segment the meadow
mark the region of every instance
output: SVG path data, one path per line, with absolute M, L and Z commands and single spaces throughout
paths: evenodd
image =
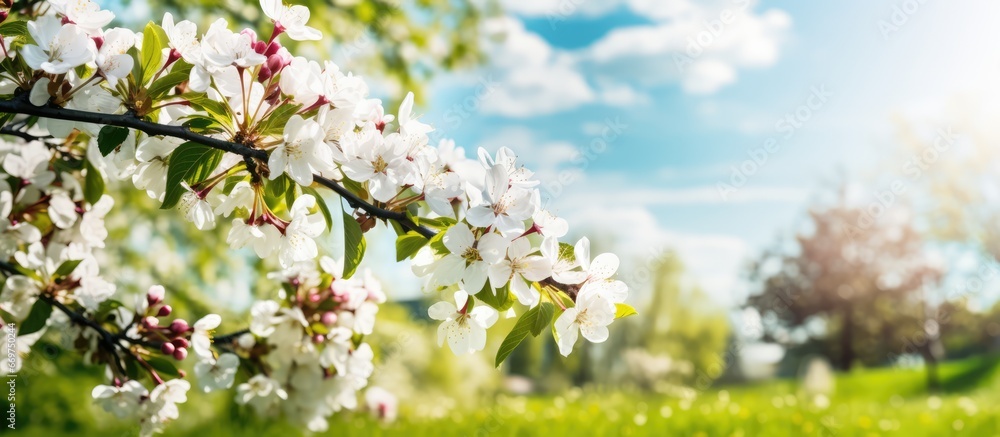
M 946 363 L 940 367 L 942 390 L 933 394 L 926 391 L 925 374 L 921 369 L 862 369 L 837 377 L 835 392 L 828 397 L 805 397 L 794 380 L 780 380 L 757 384 L 712 388 L 682 396 L 669 396 L 601 390 L 572 390 L 560 396 L 524 396 L 502 395 L 472 411 L 454 410 L 436 418 L 428 418 L 426 405 L 402 405 L 398 421 L 383 424 L 363 413 L 348 415 L 323 436 L 518 436 L 607 435 L 636 436 L 932 436 L 951 435 L 990 436 L 1000 434 L 1000 357 L 982 357 Z M 296 429 L 279 424 L 251 420 L 238 410 L 216 410 L 217 417 L 205 417 L 197 412 L 188 412 L 189 421 L 179 421 L 164 435 L 185 436 L 299 435 Z M 136 431 L 108 418 L 97 423 L 63 423 L 58 430 L 53 423 L 36 422 L 20 428 L 17 434 L 36 436 L 69 435 L 133 436 Z

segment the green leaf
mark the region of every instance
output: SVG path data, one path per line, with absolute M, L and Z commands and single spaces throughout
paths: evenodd
M 429 240 L 415 231 L 410 231 L 398 237 L 396 241 L 396 257 L 398 262 L 411 257 L 416 254 L 419 250 L 421 248 L 429 242 Z
M 553 313 L 552 305 L 548 303 L 542 303 L 535 307 L 528 310 L 520 317 L 511 331 L 503 341 L 498 351 L 495 362 L 495 366 L 499 367 L 503 362 L 524 339 L 529 333 L 533 333 L 536 326 L 543 315 L 542 312 L 547 312 L 549 321 Z M 549 309 L 542 309 L 545 304 L 549 305 Z M 547 320 L 542 326 L 548 323 Z
M 142 73 L 141 84 L 145 84 L 149 82 L 160 68 L 160 64 L 162 60 L 162 51 L 168 40 L 164 31 L 160 26 L 150 21 L 146 26 L 143 33 L 142 52 Z
M 349 213 L 343 212 L 344 232 L 344 245 L 345 245 L 343 278 L 348 279 L 354 274 L 364 255 L 366 248 L 366 242 L 360 225 Z
M 105 191 L 105 183 L 100 171 L 91 164 L 89 160 L 86 160 L 86 173 L 84 187 L 84 197 L 87 202 L 91 204 L 96 204 L 101 198 Z
M 149 97 L 154 100 L 159 100 L 170 93 L 178 85 L 188 80 L 192 66 L 182 61 L 178 61 L 172 68 L 170 73 L 163 76 L 154 82 L 148 90 Z
M 632 306 L 622 303 L 615 303 L 616 310 L 615 319 L 619 319 L 638 314 L 636 310 Z
M 531 328 L 532 335 L 537 337 L 549 324 L 552 320 L 554 313 L 555 306 L 551 303 L 547 302 L 542 302 L 535 308 L 538 308 L 538 313 Z
M 293 183 L 286 174 L 283 174 L 275 179 L 267 182 L 265 186 L 265 194 L 272 197 L 278 198 L 285 195 L 289 186 Z
M 340 183 L 349 191 L 356 195 L 363 200 L 368 200 L 368 195 L 367 191 L 362 184 L 345 177 Z
M 333 226 L 333 218 L 329 207 L 324 199 L 314 188 L 308 187 L 301 187 L 303 194 L 309 194 L 316 198 L 317 204 L 326 222 L 327 226 L 327 230 L 331 230 Z
M 169 360 L 159 357 L 151 357 L 145 360 L 159 375 L 175 377 L 179 377 L 179 372 L 175 364 Z
M 509 284 L 506 284 L 499 289 L 494 290 L 492 286 L 487 282 L 482 289 L 475 296 L 481 301 L 498 311 L 505 311 L 511 308 L 515 300 L 511 294 L 509 288 Z
M 286 208 L 290 211 L 298 195 L 297 193 L 297 189 L 299 185 L 294 183 L 290 183 L 287 189 L 284 194 L 284 197 Z M 317 203 L 321 202 L 317 199 Z
M 12 37 L 24 36 L 26 37 L 30 36 L 25 21 L 8 21 L 0 25 L 0 35 Z
M 221 102 L 213 100 L 205 94 L 193 93 L 187 93 L 180 96 L 181 99 L 188 100 L 195 109 L 203 110 L 209 114 L 211 118 L 223 125 L 228 125 L 232 124 L 232 117 L 226 105 Z
M 33 305 L 26 319 L 21 324 L 18 331 L 18 336 L 28 335 L 37 332 L 45 327 L 47 321 L 52 312 L 52 306 L 48 303 L 40 299 L 33 304 Z
M 455 219 L 448 217 L 426 218 L 419 218 L 414 217 L 414 222 L 420 225 L 441 230 L 445 230 L 449 228 L 457 223 Z
M 244 174 L 242 175 L 236 175 L 227 177 L 224 183 L 223 188 L 223 194 L 229 195 L 238 183 L 244 181 L 248 180 L 248 175 Z
M 143 75 L 142 64 L 139 60 L 140 56 L 139 50 L 133 46 L 125 53 L 130 56 L 133 60 L 132 70 L 128 79 L 130 88 L 135 88 L 140 85 L 135 82 L 141 79 Z
M 560 241 L 559 246 L 559 259 L 564 259 L 572 262 L 576 262 L 575 250 L 574 246 Z
M 196 114 L 190 115 L 182 118 L 184 121 L 182 125 L 195 132 L 206 134 L 218 132 L 223 130 L 222 124 L 214 118 Z
M 54 273 L 54 277 L 65 277 L 70 275 L 81 262 L 81 260 L 67 260 L 62 263 L 57 269 Z
M 3 113 L 1 114 L 0 115 L 0 128 L 7 125 L 16 115 L 17 114 L 11 113 Z
M 188 142 L 181 145 L 171 154 L 168 164 L 166 192 L 161 209 L 169 209 L 175 206 L 183 194 L 185 190 L 181 185 L 181 181 L 185 181 L 190 185 L 194 185 L 209 177 L 219 164 L 224 152 L 192 142 Z
M 127 139 L 129 132 L 128 128 L 108 125 L 101 128 L 98 137 L 98 146 L 102 156 L 106 156 L 116 149 L 118 147 Z
M 97 313 L 99 315 L 105 315 L 116 309 L 124 306 L 124 304 L 119 301 L 113 299 L 109 299 L 102 302 L 99 306 Z
M 268 118 L 260 123 L 258 130 L 262 136 L 279 135 L 283 134 L 284 128 L 291 116 L 298 112 L 302 105 L 284 104 L 275 109 Z
M 451 253 L 444 244 L 443 239 L 445 232 L 443 231 L 438 233 L 430 239 L 429 243 L 430 247 L 434 250 L 436 254 L 441 255 Z

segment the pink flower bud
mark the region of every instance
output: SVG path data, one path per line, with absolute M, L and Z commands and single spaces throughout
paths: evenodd
M 270 57 L 276 54 L 282 48 L 281 44 L 277 41 L 272 41 L 267 47 L 265 52 L 263 54 L 268 57 Z
M 182 57 L 181 53 L 177 50 L 175 49 L 171 49 L 168 55 L 168 58 L 165 64 L 166 65 L 170 65 L 172 64 Z
M 163 354 L 169 355 L 173 354 L 176 349 L 176 348 L 172 343 L 166 342 L 161 345 L 160 350 Z
M 263 54 L 267 51 L 267 46 L 266 42 L 262 41 L 256 41 L 253 45 L 254 50 L 259 54 Z
M 190 328 L 188 324 L 185 320 L 181 319 L 177 319 L 172 322 L 170 326 L 170 330 L 175 334 L 181 334 L 188 331 Z
M 151 307 L 152 306 L 159 303 L 163 301 L 165 293 L 165 289 L 161 286 L 157 286 L 150 287 L 147 293 L 147 301 Z
M 265 65 L 269 71 L 279 71 L 285 66 L 282 59 L 278 56 L 272 56 L 267 59 Z
M 177 338 L 173 340 L 172 341 L 172 342 L 176 348 L 185 348 L 189 347 L 189 343 L 187 339 L 183 338 Z
M 338 317 L 336 313 L 332 311 L 330 311 L 323 314 L 321 318 L 321 322 L 326 326 L 332 326 L 337 323 Z
M 323 343 L 325 340 L 325 336 L 324 336 L 320 334 L 314 334 L 312 339 L 314 343 L 319 344 Z
M 172 308 L 168 305 L 163 305 L 163 306 L 159 308 L 157 315 L 159 317 L 163 317 L 167 316 L 172 312 Z
M 95 43 L 97 49 L 101 48 L 104 42 L 104 38 L 100 36 L 99 36 L 92 37 Z
M 7 19 L 8 15 L 8 11 L 0 11 L 0 23 L 4 22 Z
M 174 350 L 173 354 L 172 354 L 175 359 L 179 361 L 180 361 L 184 360 L 187 356 L 187 349 L 185 348 L 179 348 L 175 350 Z
M 270 79 L 272 76 L 270 68 L 266 65 L 262 65 L 257 75 L 258 82 L 263 83 Z
M 142 322 L 145 326 L 150 328 L 154 328 L 158 326 L 158 319 L 154 317 L 150 316 L 148 317 L 143 318 Z
M 309 302 L 313 303 L 317 303 L 321 301 L 322 297 L 317 293 L 312 293 L 308 295 L 308 298 Z

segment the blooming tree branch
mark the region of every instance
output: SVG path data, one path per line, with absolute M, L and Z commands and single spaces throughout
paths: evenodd
M 138 130 L 152 136 L 172 137 L 193 142 L 248 158 L 266 161 L 269 155 L 262 150 L 196 133 L 183 126 L 170 126 L 149 122 L 129 114 L 107 114 L 82 111 L 50 105 L 36 106 L 28 102 L 28 93 L 19 93 L 12 99 L 0 101 L 0 113 L 18 114 L 42 117 L 50 119 L 100 124 L 98 125 L 124 127 Z M 434 230 L 414 224 L 404 213 L 383 209 L 365 201 L 336 182 L 318 175 L 314 174 L 313 179 L 316 183 L 332 190 L 345 199 L 352 208 L 359 208 L 371 216 L 396 222 L 405 229 L 414 231 L 427 238 L 432 238 L 437 234 Z M 25 132 L 4 127 L 0 134 L 14 135 L 30 141 L 41 139 Z
M 0 292 L 0 317 L 15 326 L 23 353 L 43 335 L 59 335 L 90 364 L 105 366 L 110 380 L 92 390 L 93 399 L 114 415 L 139 421 L 144 436 L 160 431 L 178 415 L 192 384 L 178 365 L 192 355 L 196 383 L 203 392 L 235 388 L 235 400 L 262 415 L 277 412 L 312 431 L 324 431 L 332 414 L 357 407 L 357 392 L 365 388 L 374 369 L 372 348 L 366 341 L 385 296 L 370 270 L 355 276 L 366 249 L 365 233 L 382 221 L 396 232 L 396 261 L 410 260 L 413 273 L 425 279 L 425 289 L 451 297 L 430 307 L 427 315 L 440 322 L 437 339 L 457 354 L 480 352 L 501 311 L 522 314 L 500 345 L 494 362 L 498 367 L 525 337 L 551 329 L 562 355 L 570 354 L 580 335 L 594 343 L 608 340 L 608 324 L 636 312 L 626 304 L 628 286 L 614 278 L 620 262 L 613 253 L 591 256 L 588 238 L 570 244 L 558 241 L 568 233 L 568 222 L 540 208 L 539 183 L 508 148 L 470 158 L 451 141 L 429 144 L 430 127 L 413 115 L 413 94 L 409 93 L 395 115 L 386 114 L 380 100 L 369 98 L 366 82 L 329 61 L 321 63 L 290 54 L 279 39 L 316 40 L 322 36 L 308 25 L 309 9 L 272 0 L 260 0 L 273 25 L 260 40 L 253 29 L 230 30 L 225 20 L 217 20 L 199 38 L 196 24 L 166 14 L 160 23 L 149 22 L 141 32 L 107 27 L 115 15 L 88 0 L 50 0 L 20 11 L 25 16 L 0 15 L 0 133 L 17 141 L 0 141 L 0 266 L 8 274 Z M 280 269 L 268 276 L 281 284 L 272 298 L 252 304 L 249 329 L 214 337 L 222 317 L 208 313 L 192 324 L 175 316 L 163 286 L 131 294 L 103 278 L 99 255 L 108 236 L 103 220 L 115 203 L 105 192 L 105 178 L 128 181 L 169 210 L 176 208 L 199 230 L 213 229 L 222 218 L 232 221 L 226 242 L 234 249 L 249 248 L 261 259 L 275 260 Z M 343 254 L 321 255 L 316 240 L 338 223 L 346 245 Z M 323 186 L 341 197 L 330 203 L 316 191 Z M 238 380 L 240 367 L 253 376 Z M 4 362 L 6 373 L 18 370 Z M 354 212 L 343 211 L 344 199 Z

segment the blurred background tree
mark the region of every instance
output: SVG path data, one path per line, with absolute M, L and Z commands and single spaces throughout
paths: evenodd
M 914 229 L 911 217 L 902 205 L 892 209 L 873 204 L 862 207 L 849 204 L 842 188 L 836 204 L 814 208 L 809 212 L 809 230 L 798 235 L 791 246 L 763 254 L 753 265 L 751 278 L 761 286 L 760 292 L 750 297 L 747 304 L 762 314 L 767 338 L 792 348 L 817 349 L 842 370 L 850 370 L 856 361 L 869 365 L 883 365 L 905 348 L 914 335 L 926 336 L 929 340 L 921 342 L 917 350 L 928 363 L 930 383 L 934 385 L 933 366 L 941 355 L 937 324 L 925 296 L 926 290 L 939 282 L 942 272 L 925 254 L 925 239 Z

